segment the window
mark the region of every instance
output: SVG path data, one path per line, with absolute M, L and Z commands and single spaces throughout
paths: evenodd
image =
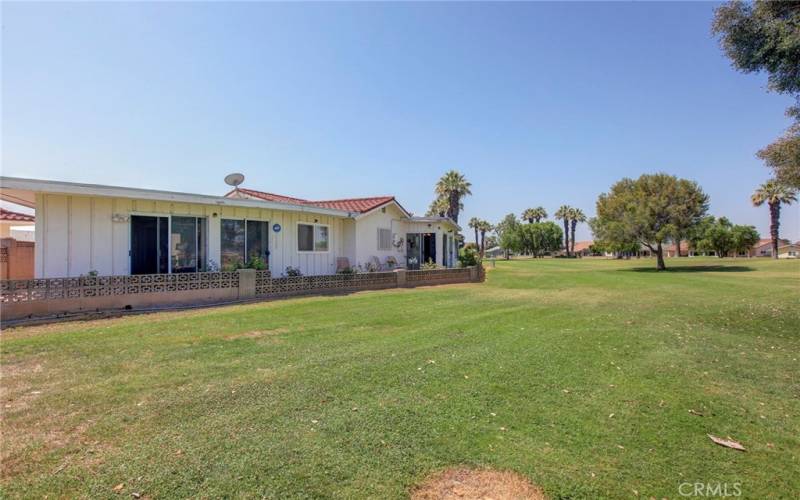
M 327 252 L 329 248 L 329 233 L 328 226 L 324 225 L 299 223 L 297 227 L 298 243 L 298 251 L 303 252 Z
M 268 221 L 221 219 L 221 269 L 229 269 L 239 263 L 249 263 L 255 258 L 259 258 L 268 265 Z
M 387 250 L 391 250 L 391 230 L 383 228 L 378 228 L 377 232 L 378 234 L 378 238 L 377 249 L 385 251 Z

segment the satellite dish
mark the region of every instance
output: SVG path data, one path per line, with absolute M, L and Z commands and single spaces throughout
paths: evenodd
M 244 175 L 240 173 L 231 173 L 224 178 L 225 183 L 236 188 L 243 183 L 244 179 Z

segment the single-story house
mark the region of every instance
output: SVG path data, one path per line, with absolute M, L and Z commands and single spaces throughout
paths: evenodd
M 749 256 L 754 257 L 772 257 L 772 240 L 769 238 L 766 239 L 761 239 L 751 250 Z M 791 242 L 786 239 L 779 239 L 778 242 L 779 250 L 781 246 L 791 245 Z
M 783 245 L 778 247 L 778 258 L 783 259 L 790 258 L 788 259 L 800 258 L 800 241 L 797 242 Z
M 485 250 L 484 256 L 487 258 L 505 258 L 505 250 L 499 246 L 495 246 Z
M 579 256 L 586 257 L 594 255 L 601 255 L 599 254 L 593 254 L 591 247 L 593 244 L 593 240 L 586 241 L 581 241 L 575 242 L 574 247 L 574 255 Z
M 369 270 L 390 268 L 395 266 L 416 269 L 428 261 L 444 267 L 455 267 L 457 260 L 456 236 L 461 228 L 447 217 L 414 217 L 392 196 L 313 201 L 237 187 L 223 196 L 207 195 L 146 189 L 7 177 L 0 177 L 0 199 L 35 209 L 35 273 L 36 278 L 73 277 L 95 272 L 100 275 L 120 275 L 194 272 L 228 268 L 239 262 L 262 260 L 274 276 L 281 276 L 290 266 L 305 275 L 330 275 L 347 267 Z
M 34 234 L 32 230 L 35 223 L 35 216 L 28 214 L 14 211 L 0 207 L 0 238 L 13 238 L 20 241 L 33 241 Z

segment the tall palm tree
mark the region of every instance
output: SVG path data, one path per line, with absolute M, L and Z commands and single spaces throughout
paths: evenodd
M 575 232 L 577 224 L 586 222 L 587 219 L 585 215 L 581 210 L 577 208 L 570 209 L 570 215 L 571 233 L 570 237 L 571 241 L 571 251 L 574 256 L 575 250 Z
M 426 215 L 431 216 L 445 217 L 447 213 L 449 207 L 449 203 L 447 199 L 442 197 L 437 197 L 430 205 Z
M 476 217 L 472 217 L 467 225 L 474 230 L 475 236 L 475 240 L 476 248 L 479 248 L 479 235 L 480 225 L 482 221 Z
M 758 207 L 766 203 L 768 204 L 770 213 L 770 232 L 772 243 L 772 258 L 778 259 L 779 226 L 780 212 L 781 204 L 790 204 L 797 201 L 797 191 L 792 188 L 773 179 L 771 179 L 760 186 L 751 196 L 751 200 L 754 206 Z
M 521 215 L 521 218 L 528 221 L 530 223 L 534 222 L 539 223 L 543 219 L 547 218 L 547 212 L 543 207 L 539 206 L 540 207 L 526 209 Z
M 485 237 L 486 233 L 492 231 L 493 227 L 492 224 L 487 221 L 481 220 L 478 225 L 478 228 L 480 232 L 481 236 L 480 253 L 481 257 L 483 257 L 485 253 Z
M 454 170 L 450 170 L 444 174 L 436 184 L 435 191 L 438 196 L 448 200 L 448 210 L 446 215 L 457 223 L 460 210 L 462 206 L 461 200 L 464 196 L 471 195 L 470 189 L 471 185 L 465 178 L 464 175 Z
M 558 220 L 562 220 L 564 228 L 564 245 L 567 257 L 571 256 L 570 255 L 569 238 L 569 230 L 568 230 L 571 217 L 571 212 L 572 208 L 567 205 L 563 205 L 555 212 L 554 217 Z

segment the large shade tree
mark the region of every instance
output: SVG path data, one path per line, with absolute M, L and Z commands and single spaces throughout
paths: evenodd
M 506 215 L 502 221 L 496 224 L 495 231 L 498 237 L 499 246 L 504 250 L 505 258 L 508 259 L 510 252 L 519 252 L 519 243 L 518 245 L 519 233 L 518 228 L 521 225 L 514 214 L 511 213 Z
M 600 195 L 597 202 L 597 215 L 592 222 L 592 230 L 598 239 L 611 245 L 622 246 L 637 244 L 643 245 L 657 256 L 657 270 L 666 270 L 663 254 L 663 244 L 675 231 L 676 224 L 684 217 L 690 216 L 693 221 L 698 222 L 708 211 L 708 197 L 695 182 L 662 173 L 642 175 L 637 179 L 624 178 L 612 186 L 609 192 Z
M 454 170 L 450 170 L 444 174 L 436 184 L 435 191 L 438 197 L 446 199 L 448 204 L 446 216 L 451 218 L 457 224 L 459 214 L 462 207 L 462 199 L 466 196 L 471 195 L 471 185 L 461 173 Z
M 561 220 L 563 224 L 564 248 L 567 256 L 570 257 L 569 234 L 569 226 L 571 218 L 570 218 L 573 208 L 567 205 L 563 205 L 555 212 L 554 216 L 557 220 Z
M 798 103 L 788 110 L 786 114 L 795 119 L 795 123 L 784 135 L 757 153 L 775 173 L 778 180 L 800 190 L 800 53 L 800 1 L 773 1 L 757 0 L 753 3 L 737 1 L 727 2 L 716 9 L 711 31 L 718 37 L 722 48 L 736 69 L 748 73 L 765 71 L 768 75 L 768 86 L 771 91 L 793 95 Z
M 797 201 L 797 190 L 787 185 L 776 180 L 772 179 L 761 185 L 752 195 L 751 200 L 754 206 L 760 206 L 766 203 L 768 205 L 770 214 L 770 232 L 772 247 L 772 257 L 778 259 L 779 228 L 780 224 L 780 212 L 782 203 L 788 205 Z

